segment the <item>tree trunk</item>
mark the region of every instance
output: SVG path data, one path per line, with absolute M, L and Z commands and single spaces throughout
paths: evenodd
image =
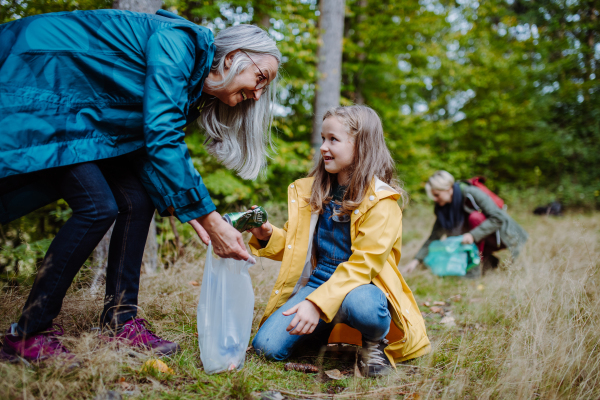
M 144 268 L 145 273 L 152 275 L 156 273 L 158 269 L 158 253 L 157 234 L 157 230 L 155 220 L 155 216 L 153 216 L 149 230 L 148 236 L 146 242 L 143 259 L 142 263 Z
M 320 146 L 321 140 L 321 132 L 322 118 L 324 114 L 329 108 L 339 106 L 340 102 L 342 51 L 345 8 L 345 0 L 322 0 L 320 6 L 320 14 L 319 25 L 321 33 L 320 37 L 318 53 L 318 79 L 315 97 L 315 103 L 313 121 L 312 145 L 316 150 Z
M 96 292 L 101 280 L 105 274 L 110 240 L 112 230 L 112 226 L 94 251 L 93 256 L 96 271 L 92 286 L 92 292 Z M 145 272 L 151 274 L 156 273 L 158 264 L 158 255 L 157 253 L 158 247 L 156 235 L 156 225 L 154 216 L 153 216 L 145 248 L 143 263 Z M 162 0 L 114 0 L 113 5 L 113 9 L 118 9 L 153 14 L 162 7 Z

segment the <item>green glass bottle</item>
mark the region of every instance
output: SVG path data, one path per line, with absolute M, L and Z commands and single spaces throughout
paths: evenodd
M 268 221 L 268 215 L 266 211 L 262 206 L 259 206 L 254 209 L 243 212 L 238 212 L 228 213 L 223 216 L 223 219 L 230 224 L 236 229 L 241 232 L 245 231 L 252 228 L 259 227 L 263 224 Z

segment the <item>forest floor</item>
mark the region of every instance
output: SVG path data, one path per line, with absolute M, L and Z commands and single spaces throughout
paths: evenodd
M 322 365 L 318 374 L 284 371 L 284 362 L 269 362 L 249 351 L 242 371 L 209 376 L 202 370 L 196 332 L 196 308 L 199 296 L 205 250 L 201 245 L 187 246 L 185 255 L 155 276 L 142 275 L 139 316 L 148 319 L 159 336 L 180 343 L 183 351 L 172 357 L 162 358 L 174 373 L 163 373 L 141 367 L 153 354 L 119 350 L 99 340 L 93 330 L 101 311 L 102 297 L 89 292 L 90 270 L 84 270 L 71 288 L 57 322 L 66 329 L 65 344 L 83 361 L 82 367 L 70 370 L 60 363 L 33 365 L 0 363 L 0 399 L 115 399 L 120 398 L 163 399 L 224 398 L 237 399 L 284 398 L 487 399 L 551 399 L 558 398 L 581 399 L 600 398 L 600 213 L 568 214 L 560 218 L 537 217 L 517 210 L 511 214 L 530 234 L 530 239 L 518 260 L 513 264 L 504 260 L 499 268 L 476 279 L 436 277 L 423 268 L 406 277 L 425 318 L 433 350 L 427 355 L 398 365 L 396 373 L 376 380 L 354 376 L 355 350 L 346 348 L 328 350 L 321 359 L 317 354 L 301 353 L 290 361 Z M 431 208 L 415 206 L 406 210 L 403 223 L 404 237 L 402 265 L 410 261 L 427 235 L 433 223 Z M 250 269 L 256 296 L 253 335 L 277 275 L 279 263 L 263 260 Z M 28 292 L 28 287 L 4 287 L 0 293 L 0 327 L 4 332 L 17 319 Z M 323 371 L 339 369 L 342 379 L 331 379 Z

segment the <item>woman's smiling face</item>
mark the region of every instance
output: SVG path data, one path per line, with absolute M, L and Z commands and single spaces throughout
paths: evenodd
M 263 81 L 263 73 L 269 83 L 276 77 L 279 66 L 275 57 L 269 56 L 264 56 L 255 58 L 256 65 L 252 63 L 232 80 L 229 85 L 223 88 L 212 90 L 205 90 L 206 92 L 215 96 L 222 102 L 232 107 L 246 100 L 259 100 L 265 89 L 256 89 L 256 86 Z M 228 54 L 225 63 L 226 70 L 224 78 L 214 76 L 214 71 L 208 77 L 215 82 L 226 78 L 234 56 L 238 51 Z M 243 54 L 244 58 L 250 56 Z
M 354 160 L 354 139 L 348 134 L 347 129 L 336 117 L 329 117 L 323 121 L 322 130 L 322 135 L 323 143 L 320 149 L 322 157 L 324 161 L 326 171 L 332 174 L 338 174 L 338 183 L 344 185 L 348 183 L 349 173 Z

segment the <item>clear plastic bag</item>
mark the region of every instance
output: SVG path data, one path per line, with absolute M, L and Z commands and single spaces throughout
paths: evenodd
M 432 271 L 435 275 L 442 276 L 465 276 L 468 270 L 480 264 L 480 258 L 476 244 L 461 244 L 463 236 L 454 236 L 442 241 L 437 240 L 430 243 L 429 248 L 429 253 L 423 261 Z
M 213 247 L 209 245 L 205 264 L 200 296 L 197 312 L 197 323 L 199 344 L 203 366 L 206 373 L 211 374 L 242 368 L 245 360 L 245 356 L 250 338 L 254 307 L 254 294 L 248 268 L 256 263 L 253 257 L 246 261 L 239 261 L 232 259 L 216 258 L 213 254 Z

